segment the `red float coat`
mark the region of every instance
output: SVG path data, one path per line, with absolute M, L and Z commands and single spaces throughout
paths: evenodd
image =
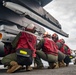
M 63 45 L 63 48 L 64 48 L 64 54 L 66 54 L 66 55 L 71 55 L 71 51 L 70 48 L 66 44 Z M 65 47 L 67 47 L 65 48 Z M 67 48 L 67 49 L 66 49 Z
M 21 32 L 21 36 L 19 38 L 19 40 L 18 40 L 16 49 L 23 48 L 27 48 L 33 50 L 33 57 L 36 57 L 36 53 L 35 55 L 36 49 L 36 43 L 37 39 L 35 35 L 29 32 Z
M 61 46 L 60 50 L 59 48 L 58 48 L 61 52 L 67 55 L 70 55 L 71 54 L 71 50 L 70 49 L 66 44 L 62 44 L 62 41 L 60 40 L 56 41 L 59 42 Z M 67 47 L 67 50 L 64 48 Z
M 51 54 L 57 56 L 58 54 L 58 50 L 56 46 L 55 42 L 48 38 L 44 38 L 44 45 L 42 49 L 46 54 Z
M 56 42 L 57 46 L 58 50 L 60 50 L 63 54 L 64 52 L 63 44 L 61 40 L 59 40 Z
M 59 50 L 63 53 L 65 54 L 64 46 L 62 46 Z

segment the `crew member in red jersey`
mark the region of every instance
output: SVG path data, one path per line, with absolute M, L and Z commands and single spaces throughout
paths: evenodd
M 58 50 L 58 55 L 59 67 L 64 67 L 65 65 L 64 60 L 66 55 L 61 51 L 60 52 L 60 48 L 64 45 L 60 43 L 62 42 L 60 41 L 58 36 L 55 32 L 52 36 L 52 40 L 56 43 Z
M 2 61 L 1 61 L 3 65 L 5 65 L 9 67 L 7 70 L 7 73 L 12 73 L 21 68 L 23 67 L 21 66 L 25 65 L 22 63 L 25 63 L 26 67 L 26 70 L 29 71 L 33 69 L 29 66 L 32 64 L 33 57 L 34 59 L 36 56 L 35 51 L 36 53 L 36 45 L 37 37 L 33 34 L 35 31 L 35 25 L 33 24 L 29 24 L 26 28 L 25 26 L 25 31 L 21 31 L 16 37 L 13 41 L 11 45 L 13 46 L 11 47 L 15 49 L 15 52 L 5 56 L 6 57 L 3 57 Z M 25 60 L 20 57 L 21 58 L 18 57 L 17 52 L 17 51 L 21 49 L 22 50 L 21 53 L 23 54 L 27 54 L 27 52 L 24 52 L 23 49 L 25 50 L 26 48 L 30 50 L 32 52 L 32 56 L 30 57 L 28 58 L 30 59 L 26 59 L 26 56 L 25 58 L 24 56 Z
M 43 67 L 43 64 L 41 60 L 42 59 L 48 62 L 49 64 L 48 70 L 49 69 L 59 68 L 58 63 L 58 50 L 55 43 L 51 38 L 50 40 L 51 36 L 51 35 L 46 32 L 45 32 L 43 36 L 43 37 L 38 44 L 36 50 L 37 48 L 37 53 L 36 51 L 37 57 L 36 55 L 35 62 L 37 63 L 37 67 L 35 68 L 40 69 L 44 68 Z

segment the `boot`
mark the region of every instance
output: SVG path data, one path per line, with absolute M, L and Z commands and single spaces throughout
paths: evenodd
M 12 66 L 7 66 L 7 69 L 10 69 L 11 67 Z
M 11 67 L 9 69 L 8 67 L 7 73 L 12 73 L 16 71 L 21 68 L 22 68 L 22 66 L 17 64 L 17 62 L 13 61 L 10 62 Z
M 66 66 L 63 60 L 59 62 L 59 67 L 65 67 Z
M 67 68 L 69 65 L 69 63 L 67 63 L 66 66 Z
M 55 66 L 52 68 L 55 69 L 59 68 L 59 66 L 58 62 L 54 63 Z
M 26 71 L 30 71 L 34 69 L 30 66 L 26 66 Z
M 58 62 L 54 63 L 51 63 L 49 67 L 47 68 L 50 69 L 55 69 L 59 68 Z
M 38 64 L 34 63 L 34 67 L 37 67 L 37 65 Z

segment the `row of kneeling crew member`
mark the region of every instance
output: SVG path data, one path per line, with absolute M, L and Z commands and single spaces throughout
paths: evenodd
M 46 32 L 43 34 L 43 38 L 38 42 L 40 43 L 37 43 L 37 38 L 35 34 L 34 36 L 34 34 L 36 30 L 36 28 L 34 24 L 29 24 L 29 25 L 25 27 L 25 31 L 21 31 L 15 38 L 12 42 L 11 44 L 11 48 L 9 47 L 8 47 L 11 51 L 11 53 L 9 54 L 7 53 L 7 46 L 5 50 L 6 50 L 5 52 L 8 54 L 4 56 L 2 60 L 3 61 L 1 61 L 4 66 L 7 66 L 7 71 L 5 72 L 10 73 L 12 73 L 18 71 L 16 70 L 25 69 L 26 71 L 30 71 L 34 69 L 43 69 L 44 67 L 41 59 L 42 59 L 48 62 L 49 66 L 48 65 L 48 69 L 54 69 L 65 66 L 68 66 L 70 61 L 69 56 L 71 54 L 70 49 L 65 43 L 64 39 L 59 39 L 57 34 L 55 32 L 52 36 Z M 33 60 L 34 58 L 34 63 L 37 65 L 33 67 L 31 67 L 32 62 L 33 64 Z M 27 67 L 24 67 L 25 66 Z

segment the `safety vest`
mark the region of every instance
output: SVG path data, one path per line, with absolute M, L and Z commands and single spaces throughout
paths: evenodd
M 61 40 L 58 40 L 56 43 L 59 51 L 60 50 L 63 54 L 64 52 L 64 48 Z
M 64 54 L 69 55 L 71 55 L 71 51 L 69 47 L 65 44 L 63 46 L 64 50 Z
M 36 43 L 37 39 L 35 35 L 29 32 L 21 32 L 20 31 L 21 35 L 19 38 L 16 49 L 23 48 L 27 48 L 33 50 L 33 57 L 36 57 L 36 53 L 35 55 L 36 49 Z
M 64 46 L 62 44 L 62 46 L 59 50 L 63 53 L 65 54 Z
M 60 47 L 59 50 L 63 53 L 67 55 L 70 55 L 71 53 L 70 49 L 66 44 L 62 44 L 62 41 L 59 40 L 56 42 L 60 43 Z
M 58 50 L 56 46 L 55 42 L 48 38 L 44 38 L 44 45 L 42 49 L 46 54 L 51 54 L 57 56 L 58 54 Z

